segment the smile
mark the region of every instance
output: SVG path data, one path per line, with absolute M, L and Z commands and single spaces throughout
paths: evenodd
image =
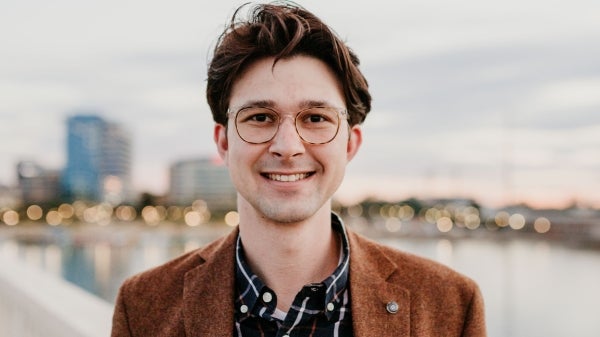
M 303 173 L 284 175 L 286 174 L 270 174 L 266 173 L 268 174 L 263 174 L 263 176 L 271 180 L 283 182 L 295 182 L 306 178 L 312 175 L 312 173 Z

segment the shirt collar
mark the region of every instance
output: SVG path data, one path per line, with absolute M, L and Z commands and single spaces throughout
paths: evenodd
M 254 312 L 257 303 L 263 303 L 257 300 L 267 291 L 274 294 L 252 270 L 245 260 L 242 242 L 239 233 L 236 244 L 236 284 L 238 296 L 235 302 L 237 315 L 247 316 Z M 341 304 L 343 294 L 347 287 L 349 271 L 349 243 L 345 227 L 340 217 L 336 213 L 331 213 L 331 225 L 333 230 L 340 235 L 342 245 L 341 250 L 341 256 L 337 267 L 333 273 L 319 284 L 325 291 L 323 298 L 322 311 L 326 314 L 329 319 L 332 314 L 331 311 L 326 310 L 328 304 L 332 303 L 337 307 Z M 272 301 L 269 308 L 271 312 L 275 309 L 274 304 L 277 301 Z

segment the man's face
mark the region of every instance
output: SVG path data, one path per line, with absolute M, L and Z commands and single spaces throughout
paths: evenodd
M 306 56 L 297 56 L 287 59 L 282 59 L 273 66 L 273 58 L 260 59 L 249 65 L 232 86 L 229 108 L 234 112 L 230 115 L 227 128 L 219 124 L 215 125 L 215 139 L 219 152 L 228 166 L 232 180 L 239 193 L 238 204 L 240 211 L 255 212 L 256 216 L 280 223 L 300 222 L 309 218 L 320 210 L 329 212 L 329 200 L 342 182 L 346 166 L 359 148 L 361 141 L 361 132 L 359 126 L 349 128 L 346 118 L 341 116 L 338 134 L 331 142 L 324 144 L 310 144 L 302 141 L 295 129 L 294 118 L 297 112 L 310 106 L 319 105 L 340 108 L 346 108 L 341 85 L 334 74 L 325 63 L 315 58 Z M 271 108 L 279 112 L 283 119 L 273 139 L 263 144 L 250 144 L 241 139 L 236 130 L 234 115 L 240 108 L 259 105 Z

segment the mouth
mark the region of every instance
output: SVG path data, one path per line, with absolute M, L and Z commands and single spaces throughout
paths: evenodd
M 307 178 L 313 175 L 315 173 L 313 172 L 307 172 L 303 173 L 289 174 L 267 173 L 262 173 L 261 175 L 266 178 L 270 180 L 281 182 L 294 182 L 302 180 Z

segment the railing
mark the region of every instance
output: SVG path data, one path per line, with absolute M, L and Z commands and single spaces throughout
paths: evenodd
M 69 283 L 18 261 L 0 256 L 0 337 L 101 337 L 110 336 L 112 313 L 112 305 L 105 301 L 92 295 Z

